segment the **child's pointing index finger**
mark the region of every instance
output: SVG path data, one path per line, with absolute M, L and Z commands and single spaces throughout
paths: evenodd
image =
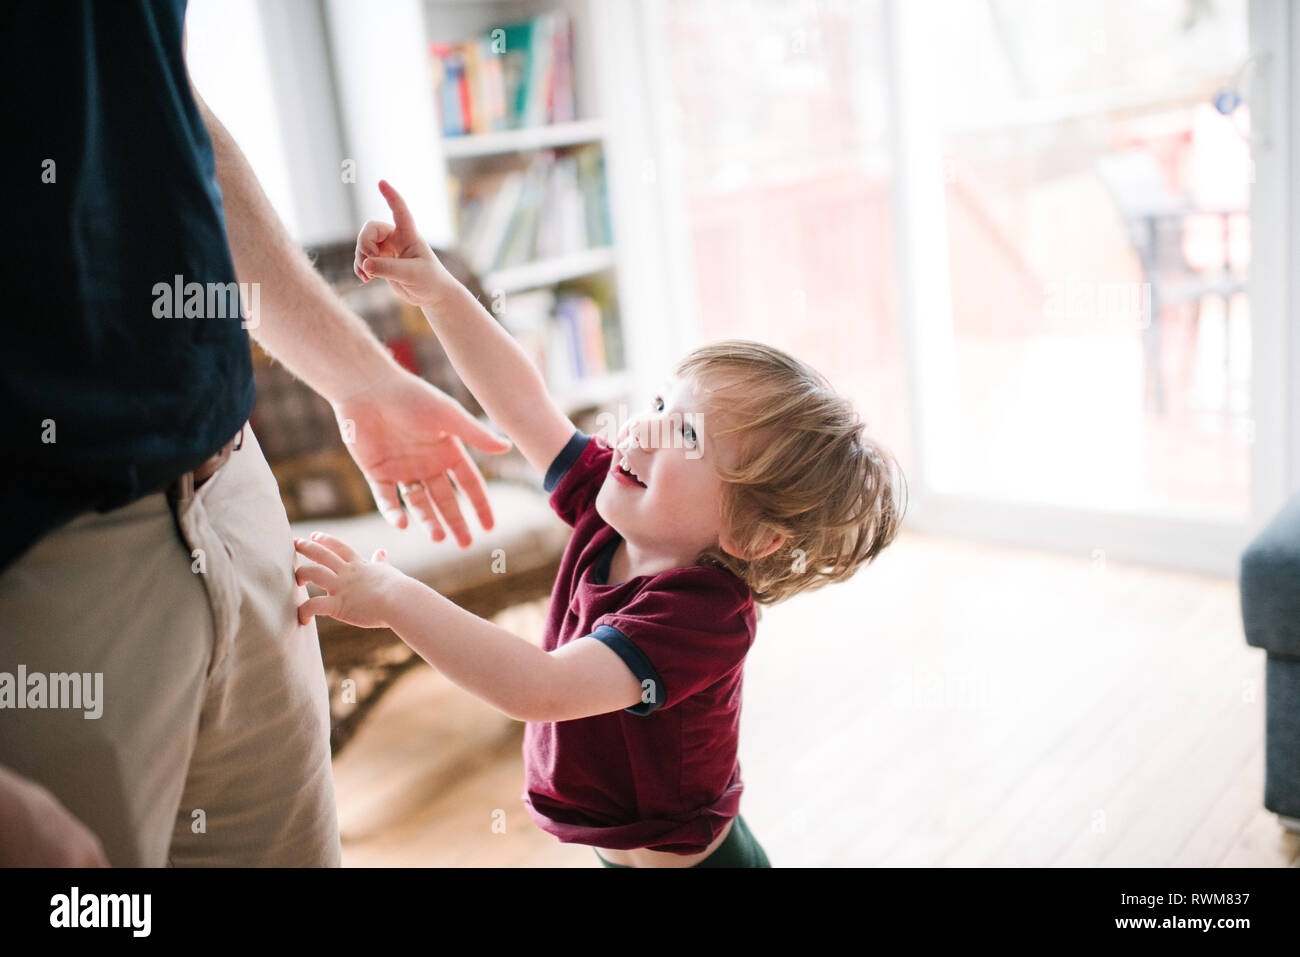
M 386 200 L 394 216 L 394 224 L 398 232 L 403 234 L 410 238 L 418 236 L 414 220 L 404 200 L 394 187 L 385 180 L 379 180 L 379 189 Z

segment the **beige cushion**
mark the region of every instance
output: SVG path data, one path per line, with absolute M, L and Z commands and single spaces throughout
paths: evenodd
M 357 517 L 310 520 L 292 524 L 294 536 L 305 538 L 317 530 L 337 537 L 368 558 L 380 547 L 387 551 L 388 560 L 400 570 L 445 594 L 479 586 L 509 575 L 546 565 L 562 554 L 572 531 L 551 510 L 548 495 L 539 487 L 492 480 L 486 484 L 495 522 L 492 531 L 483 531 L 471 506 L 462 498 L 461 505 L 473 542 L 463 550 L 450 534 L 441 542 L 433 542 L 423 528 L 413 522 L 405 531 L 394 528 L 377 512 Z

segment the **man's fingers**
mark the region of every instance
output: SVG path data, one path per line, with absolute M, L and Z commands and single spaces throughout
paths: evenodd
M 338 579 L 336 574 L 328 568 L 318 564 L 310 563 L 302 565 L 295 570 L 295 578 L 298 584 L 313 583 L 331 592 L 337 589 Z
M 425 480 L 425 486 L 437 507 L 440 514 L 455 536 L 460 547 L 467 548 L 472 541 L 468 526 L 460 510 L 455 491 L 446 475 L 442 474 L 431 479 Z
M 309 599 L 298 607 L 298 619 L 301 625 L 305 625 L 316 615 L 324 615 L 332 618 L 338 610 L 338 599 L 332 595 L 326 595 Z
M 399 529 L 405 529 L 408 523 L 405 510 L 395 484 L 389 483 L 380 483 L 368 480 L 368 484 L 379 509 L 389 523 Z
M 342 570 L 344 561 L 339 555 L 317 542 L 298 538 L 295 542 L 295 549 L 305 557 L 336 573 Z
M 409 240 L 418 238 L 418 233 L 413 217 L 401 195 L 385 180 L 379 180 L 379 188 L 394 215 L 394 221 L 397 231 L 403 234 L 404 239 Z
M 373 256 L 362 259 L 361 265 L 364 272 L 373 277 L 378 277 L 404 283 L 415 283 L 421 279 L 425 267 L 423 263 L 414 259 L 403 259 Z
M 433 541 L 440 542 L 446 537 L 446 533 L 440 521 L 436 510 L 428 494 L 426 486 L 422 485 L 410 491 L 404 495 L 405 500 L 415 517 L 426 529 Z
M 459 439 L 454 439 L 462 457 L 450 470 L 454 477 L 457 485 L 473 505 L 481 526 L 485 531 L 493 528 L 494 520 L 487 492 L 486 484 L 476 465 L 469 457 Z

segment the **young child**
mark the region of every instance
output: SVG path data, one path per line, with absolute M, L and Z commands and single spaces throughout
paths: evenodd
M 395 224 L 368 222 L 358 238 L 355 268 L 363 282 L 382 276 L 404 300 L 422 308 L 457 371 L 488 414 L 543 476 L 553 509 L 574 531 L 558 573 L 541 648 L 463 610 L 386 563 L 382 550 L 368 561 L 339 540 L 319 533 L 295 545 L 305 560 L 296 577 L 326 590 L 300 607 L 302 621 L 321 613 L 362 627 L 389 627 L 448 679 L 524 723 L 525 804 L 538 825 L 562 841 L 591 845 L 607 867 L 770 866 L 738 810 L 743 787 L 737 755 L 743 664 L 755 636 L 756 608 L 852 575 L 893 540 L 905 506 L 901 472 L 890 455 L 868 439 L 851 407 L 813 369 L 777 350 L 745 340 L 716 343 L 688 354 L 659 395 L 611 440 L 578 431 L 548 396 L 541 376 L 518 344 L 438 262 L 396 190 L 381 181 Z M 449 486 L 417 491 L 438 500 L 455 492 Z

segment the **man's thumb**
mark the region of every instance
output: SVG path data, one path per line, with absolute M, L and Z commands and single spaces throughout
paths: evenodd
M 480 450 L 491 453 L 507 453 L 513 446 L 509 439 L 496 433 L 485 426 L 462 408 L 457 408 L 458 421 L 446 429 Z

